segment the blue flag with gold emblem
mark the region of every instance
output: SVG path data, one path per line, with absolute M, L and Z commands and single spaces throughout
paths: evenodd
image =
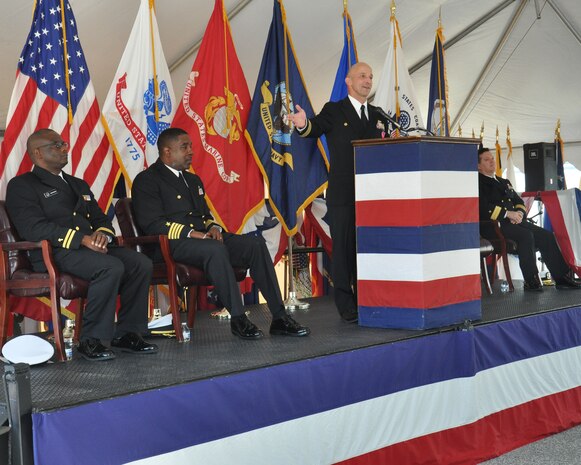
M 350 68 L 352 66 L 358 61 L 357 52 L 353 30 L 352 21 L 345 4 L 343 13 L 344 33 L 344 45 L 340 61 L 330 99 L 332 101 L 340 101 L 348 95 L 345 79 Z
M 448 110 L 447 85 L 447 79 L 444 59 L 443 40 L 443 27 L 439 25 L 436 35 L 431 66 L 429 102 L 427 129 L 432 132 L 437 136 L 450 136 L 450 127 Z
M 268 185 L 269 195 L 272 207 L 288 235 L 294 235 L 297 231 L 297 217 L 327 186 L 328 161 L 323 147 L 317 139 L 300 138 L 291 122 L 287 120 L 287 114 L 294 113 L 297 103 L 304 109 L 308 117 L 315 116 L 299 68 L 286 24 L 282 0 L 275 0 L 273 16 L 253 98 L 245 135 L 251 147 L 258 164 Z

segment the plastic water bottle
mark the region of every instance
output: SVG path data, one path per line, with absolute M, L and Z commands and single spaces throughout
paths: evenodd
M 66 320 L 65 327 L 63 330 L 63 336 L 65 355 L 67 360 L 72 360 L 73 356 L 73 351 L 74 325 L 74 321 L 69 319 L 70 320 Z
M 190 335 L 190 330 L 185 322 L 181 324 L 182 335 L 183 337 L 183 342 L 190 342 L 191 334 Z
M 501 293 L 505 293 L 509 292 L 509 285 L 507 281 L 506 280 L 502 280 L 500 286 Z

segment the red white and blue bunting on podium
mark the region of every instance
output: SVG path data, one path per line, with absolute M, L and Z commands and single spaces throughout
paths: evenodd
M 416 329 L 432 328 L 481 318 L 480 302 L 481 292 L 479 262 L 478 188 L 476 146 L 472 144 L 437 142 L 412 142 L 386 145 L 368 145 L 356 147 L 356 178 L 357 258 L 359 319 L 360 325 Z
M 435 463 L 477 463 L 581 422 L 581 307 L 479 326 L 470 331 L 453 331 L 229 375 L 64 409 L 32 414 L 36 465 L 94 465 L 128 463 L 144 465 L 190 465 L 323 464 L 366 465 L 380 463 L 425 465 Z

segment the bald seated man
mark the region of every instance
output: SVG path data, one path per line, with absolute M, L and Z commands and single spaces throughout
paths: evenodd
M 6 207 L 19 235 L 26 241 L 48 240 L 52 244 L 54 260 L 59 271 L 74 275 L 88 281 L 89 285 L 78 351 L 88 361 L 103 361 L 115 358 L 115 352 L 103 345 L 102 340 L 111 340 L 111 345 L 114 349 L 136 354 L 152 354 L 158 351 L 157 345 L 146 342 L 141 336 L 147 329 L 148 294 L 152 271 L 152 262 L 144 255 L 113 244 L 115 232 L 108 218 L 99 207 L 87 183 L 62 171 L 67 164 L 69 144 L 55 131 L 41 128 L 29 137 L 27 143 L 27 152 L 34 166 L 32 171 L 13 178 L 7 186 Z M 29 252 L 34 271 L 46 271 L 40 250 Z M 121 304 L 115 326 L 116 297 L 119 293 Z
M 367 63 L 359 62 L 351 67 L 345 80 L 349 96 L 338 102 L 327 102 L 317 116 L 309 119 L 303 109 L 297 104 L 297 112 L 289 115 L 300 136 L 318 138 L 325 134 L 330 153 L 330 170 L 328 179 L 327 200 L 332 242 L 332 275 L 335 303 L 341 318 L 347 322 L 358 322 L 356 291 L 357 276 L 356 271 L 354 161 L 353 140 L 376 138 L 384 136 L 386 123 L 375 107 L 366 101 L 372 88 L 373 73 L 371 68 Z

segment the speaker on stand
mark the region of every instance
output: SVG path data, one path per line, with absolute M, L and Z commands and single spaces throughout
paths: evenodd
M 525 190 L 530 192 L 554 190 L 558 190 L 557 173 L 557 165 L 555 144 L 551 143 L 541 142 L 542 143 L 528 144 L 523 144 L 525 177 Z

